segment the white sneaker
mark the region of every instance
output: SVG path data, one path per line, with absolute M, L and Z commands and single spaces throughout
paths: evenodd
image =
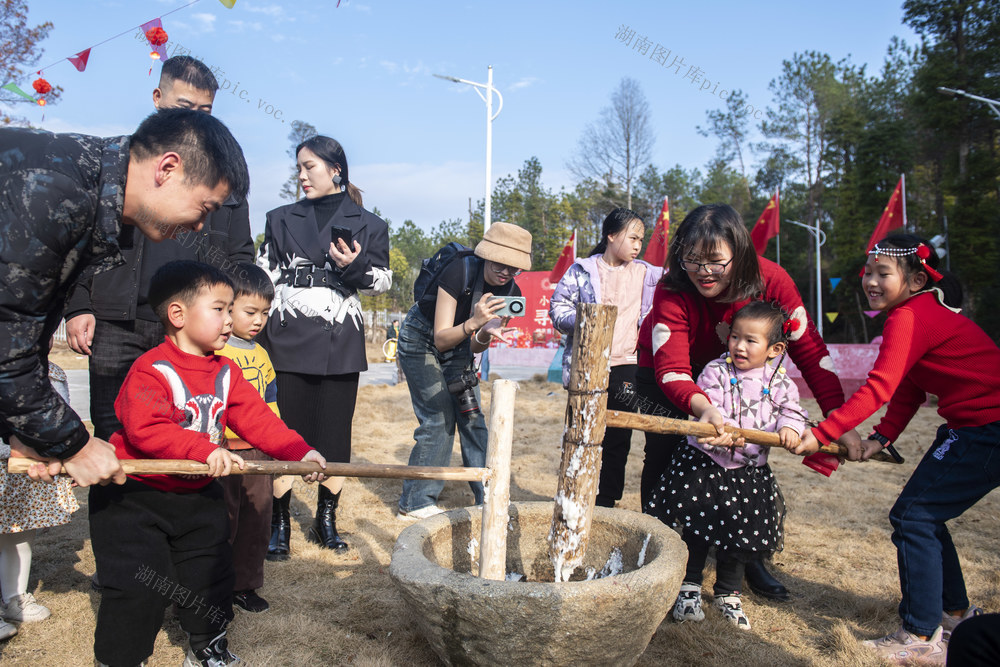
M 436 503 L 428 506 L 407 512 L 399 511 L 395 517 L 399 520 L 410 522 L 425 519 L 438 514 L 442 513 L 446 510 L 437 506 Z
M 0 621 L 0 641 L 8 639 L 12 637 L 18 633 L 18 630 L 16 626 L 10 623 L 4 621 Z
M 704 620 L 705 616 L 702 608 L 701 591 L 701 586 L 693 584 L 683 583 L 682 585 L 671 614 L 674 619 L 678 622 L 692 621 L 699 622 Z
M 741 598 L 739 595 L 715 596 L 714 605 L 723 615 L 729 622 L 741 629 L 746 630 L 751 629 L 751 625 L 742 608 Z
M 38 603 L 31 593 L 25 593 L 11 598 L 3 610 L 2 615 L 6 620 L 18 622 L 37 622 L 42 621 L 50 617 L 51 613 L 48 608 Z

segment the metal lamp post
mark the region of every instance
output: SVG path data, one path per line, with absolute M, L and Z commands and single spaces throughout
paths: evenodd
M 491 211 L 492 177 L 491 173 L 492 155 L 492 123 L 502 110 L 503 99 L 498 89 L 493 86 L 493 68 L 489 65 L 488 70 L 487 84 L 483 84 L 451 76 L 434 74 L 435 77 L 458 83 L 466 84 L 474 87 L 476 92 L 486 104 L 487 108 L 486 139 L 486 167 L 485 192 L 484 232 L 489 229 L 491 222 Z M 495 114 L 493 111 L 493 96 L 494 92 L 499 99 L 499 105 Z M 485 96 L 480 89 L 486 90 Z
M 816 274 L 816 293 L 817 311 L 816 323 L 818 332 L 821 338 L 823 335 L 823 319 L 821 266 L 820 247 L 825 244 L 826 238 L 826 234 L 820 227 L 818 218 L 815 227 L 791 220 L 786 220 L 785 222 L 804 228 L 813 235 L 815 242 Z
M 937 87 L 938 92 L 951 97 L 958 96 L 963 97 L 984 103 L 1000 118 L 1000 101 L 995 100 L 975 95 L 960 89 L 953 89 L 945 87 Z

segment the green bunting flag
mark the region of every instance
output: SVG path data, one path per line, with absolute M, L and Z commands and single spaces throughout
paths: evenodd
M 35 101 L 35 97 L 27 93 L 21 89 L 13 83 L 9 83 L 1 87 L 2 89 L 7 90 L 16 94 L 28 100 Z

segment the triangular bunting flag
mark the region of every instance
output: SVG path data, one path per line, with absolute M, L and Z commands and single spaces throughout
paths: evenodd
M 151 29 L 157 27 L 162 28 L 162 23 L 159 17 L 141 25 L 140 27 L 143 33 L 145 33 Z M 150 47 L 152 51 L 156 52 L 161 60 L 166 60 L 166 48 L 162 45 L 155 45 L 149 42 Z
M 877 316 L 881 311 L 877 310 L 867 310 L 863 312 L 866 313 L 864 314 L 870 318 L 873 318 Z
M 235 5 L 236 1 L 237 0 L 220 0 L 221 4 L 223 4 L 226 8 L 231 9 L 233 9 Z
M 831 291 L 836 289 L 838 285 L 841 280 L 841 278 L 829 278 L 829 279 L 831 286 Z
M 839 315 L 839 312 L 828 312 L 827 311 L 826 316 L 829 322 L 832 323 L 836 320 Z
M 67 58 L 76 68 L 80 72 L 84 72 L 87 66 L 91 49 L 90 47 L 72 56 Z
M 15 83 L 10 83 L 3 86 L 2 87 L 3 90 L 7 90 L 21 96 L 26 99 L 33 101 L 35 101 L 35 97 L 31 95 L 20 89 Z

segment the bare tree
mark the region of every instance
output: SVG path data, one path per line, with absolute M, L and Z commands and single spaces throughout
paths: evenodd
M 25 0 L 0 0 L 0 79 L 5 84 L 18 82 L 25 87 L 26 74 L 34 69 L 44 52 L 40 44 L 46 39 L 53 27 L 52 22 L 45 22 L 32 27 L 28 26 L 27 18 L 28 8 Z M 35 103 L 7 90 L 0 90 L 0 105 L 8 107 Z M 27 125 L 28 121 L 24 118 L 11 115 L 0 108 L 0 127 L 11 124 Z M 51 104 L 57 101 L 62 91 L 62 87 L 56 86 L 45 96 L 46 103 Z
M 295 148 L 302 142 L 318 134 L 316 128 L 308 122 L 296 120 L 291 123 L 292 128 L 288 136 L 292 146 L 286 151 L 293 161 L 297 159 Z M 293 165 L 291 174 L 283 185 L 279 194 L 282 198 L 296 202 L 302 195 L 300 182 L 298 178 L 298 169 Z
M 650 108 L 638 82 L 625 76 L 611 95 L 611 105 L 603 109 L 598 120 L 587 126 L 579 142 L 577 154 L 567 167 L 581 179 L 591 178 L 598 181 L 621 186 L 627 194 L 627 206 L 631 207 L 633 184 L 650 157 L 655 139 L 650 124 Z

